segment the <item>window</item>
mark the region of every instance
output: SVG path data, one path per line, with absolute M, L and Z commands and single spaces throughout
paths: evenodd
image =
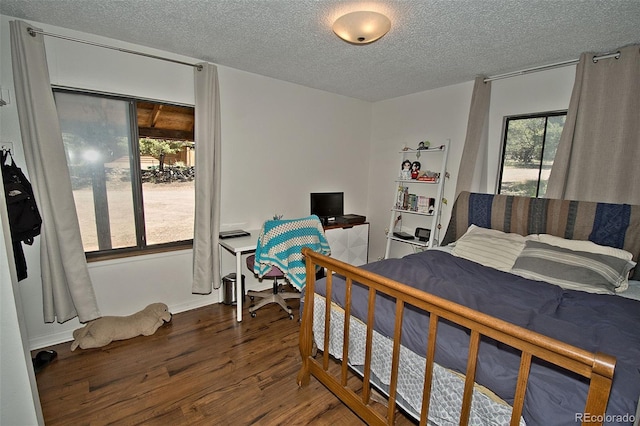
M 546 192 L 549 175 L 555 156 L 560 137 L 566 118 L 566 111 L 560 111 L 533 115 L 505 117 L 505 122 L 502 155 L 498 193 L 502 194 L 535 197 L 543 197 Z
M 194 147 L 193 136 L 194 108 L 95 94 L 56 90 L 54 94 L 65 148 L 84 249 L 89 258 L 163 250 L 192 243 L 193 233 L 195 193 L 194 188 Z

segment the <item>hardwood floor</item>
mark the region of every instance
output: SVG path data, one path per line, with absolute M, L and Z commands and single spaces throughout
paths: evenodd
M 70 342 L 47 348 L 57 351 L 58 358 L 36 375 L 46 425 L 105 425 L 109 424 L 182 425 L 317 424 L 356 425 L 364 423 L 313 377 L 309 386 L 298 389 L 296 378 L 300 365 L 298 346 L 298 301 L 292 303 L 296 318 L 290 321 L 284 311 L 273 305 L 260 309 L 256 318 L 251 318 L 246 309 L 243 322 L 235 322 L 235 307 L 218 304 L 174 315 L 171 322 L 158 329 L 155 335 L 114 342 L 102 348 L 70 351 Z M 397 424 L 412 424 L 405 417 L 399 414 Z M 360 381 L 353 379 L 355 388 Z

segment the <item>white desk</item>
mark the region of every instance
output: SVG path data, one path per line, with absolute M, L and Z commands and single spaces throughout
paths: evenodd
M 255 251 L 260 230 L 250 230 L 250 236 L 246 236 L 233 238 L 219 239 L 219 245 L 235 255 L 236 259 L 236 295 L 237 321 L 242 322 L 242 304 L 244 295 L 242 287 L 242 255 L 246 253 L 250 253 Z

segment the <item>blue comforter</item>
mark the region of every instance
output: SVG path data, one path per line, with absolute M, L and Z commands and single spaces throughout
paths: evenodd
M 605 424 L 632 424 L 640 394 L 640 302 L 619 297 L 566 290 L 551 284 L 530 280 L 492 269 L 441 251 L 432 250 L 396 259 L 390 259 L 365 265 L 365 269 L 490 315 L 593 352 L 600 351 L 615 356 L 617 361 Z M 588 386 L 585 380 L 539 360 L 533 360 L 523 413 L 524 420 L 530 425 L 578 425 L 584 408 Z M 518 352 L 483 336 L 480 347 L 476 377 L 476 382 L 488 387 L 508 403 L 513 402 L 520 357 Z M 445 367 L 464 373 L 466 369 L 469 335 L 465 329 L 441 320 L 438 331 L 435 361 Z M 424 357 L 428 334 L 426 312 L 410 307 L 404 311 L 402 344 Z M 395 301 L 386 297 L 376 297 L 375 330 L 387 336 L 393 336 Z M 353 289 L 352 314 L 366 322 L 367 290 L 356 284 Z M 344 281 L 336 277 L 334 281 L 333 301 L 344 304 Z M 324 279 L 316 283 L 316 291 L 324 295 Z

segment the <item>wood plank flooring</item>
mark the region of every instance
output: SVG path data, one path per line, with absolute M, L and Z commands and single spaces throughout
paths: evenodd
M 129 425 L 271 425 L 284 424 L 305 425 L 309 424 L 362 425 L 362 421 L 312 376 L 310 386 L 298 388 L 296 378 L 300 365 L 298 346 L 298 301 L 292 303 L 296 319 L 290 320 L 284 311 L 274 305 L 260 309 L 256 318 L 251 318 L 246 308 L 241 324 L 235 321 L 235 306 L 214 305 L 174 315 L 171 322 L 158 329 L 156 334 L 112 343 L 102 348 L 70 351 L 70 342 L 47 348 L 57 350 L 58 358 L 36 375 L 45 422 L 49 426 L 124 424 Z M 405 417 L 398 413 L 397 424 L 413 424 Z M 353 386 L 357 388 L 359 381 L 353 378 Z

